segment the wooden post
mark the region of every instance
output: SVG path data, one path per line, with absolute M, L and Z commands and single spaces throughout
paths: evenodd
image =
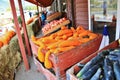
M 117 3 L 117 20 L 116 31 L 116 35 L 115 40 L 119 39 L 120 37 L 120 0 L 118 0 Z
M 20 12 L 21 17 L 22 21 L 22 25 L 24 33 L 25 40 L 26 46 L 28 53 L 29 56 L 31 56 L 31 52 L 30 45 L 27 33 L 25 21 L 24 14 L 22 6 L 21 0 L 18 0 L 18 1 Z
M 10 3 L 11 7 L 14 20 L 16 32 L 17 33 L 18 39 L 19 44 L 22 55 L 25 67 L 26 67 L 26 70 L 29 70 L 29 66 L 26 54 L 24 46 L 22 39 L 22 37 L 20 31 L 19 24 L 17 19 L 17 15 L 15 7 L 14 0 L 10 0 Z
M 39 27 L 41 27 L 41 20 L 39 12 L 38 1 L 37 3 L 37 9 L 38 15 L 39 25 L 40 23 Z
M 61 12 L 62 12 L 61 5 L 61 1 L 59 0 L 57 0 L 58 4 L 58 11 Z

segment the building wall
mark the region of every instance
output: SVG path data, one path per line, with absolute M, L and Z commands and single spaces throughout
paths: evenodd
M 73 0 L 74 1 L 71 0 L 67 0 L 68 7 L 67 5 L 68 10 L 67 15 L 68 13 L 68 18 L 73 21 L 74 25 L 73 26 L 77 27 L 81 25 L 84 26 L 85 30 L 86 29 L 90 28 L 88 27 L 89 23 L 88 25 L 89 21 L 88 16 L 88 0 Z M 70 2 L 72 1 L 72 3 Z M 72 9 L 73 9 L 73 10 L 72 11 Z

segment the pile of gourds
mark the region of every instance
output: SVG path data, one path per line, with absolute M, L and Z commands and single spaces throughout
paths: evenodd
M 3 45 L 7 45 L 11 39 L 16 33 L 15 32 L 11 30 L 12 31 L 7 31 L 5 34 L 0 37 L 0 49 Z
M 97 34 L 90 32 L 92 31 L 86 30 L 81 26 L 77 27 L 77 29 L 74 29 L 72 26 L 69 30 L 67 27 L 64 26 L 60 28 L 62 29 L 58 31 L 57 32 L 52 34 L 48 36 L 46 36 L 39 38 L 34 37 L 36 36 L 31 36 L 31 40 L 38 46 L 39 46 L 38 51 L 38 60 L 39 58 L 40 62 L 44 62 L 45 67 L 49 69 L 50 68 L 52 68 L 52 63 L 49 59 L 50 54 L 58 54 L 58 53 L 66 51 L 76 47 L 77 46 L 85 43 L 97 37 Z M 47 50 L 46 54 L 45 52 L 44 54 L 42 50 Z

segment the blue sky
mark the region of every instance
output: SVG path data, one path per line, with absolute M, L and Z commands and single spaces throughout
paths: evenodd
M 0 11 L 2 11 L 6 9 L 8 6 L 9 8 L 9 2 L 8 1 L 10 0 L 0 0 Z
M 0 12 L 4 10 L 6 10 L 6 8 L 10 7 L 10 5 L 9 0 L 0 0 Z M 27 2 L 23 0 L 22 0 L 24 5 L 26 6 L 31 5 L 31 3 Z M 17 0 L 14 0 L 16 5 L 17 3 L 18 5 Z

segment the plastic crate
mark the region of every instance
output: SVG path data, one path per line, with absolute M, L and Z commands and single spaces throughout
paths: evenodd
M 66 79 L 67 78 L 66 80 L 80 80 L 74 75 L 80 71 L 80 68 L 78 67 L 79 63 L 83 63 L 84 64 L 88 62 L 89 61 L 94 57 L 100 52 L 106 49 L 114 49 L 118 47 L 119 47 L 118 41 L 117 40 L 111 43 L 107 46 L 102 49 L 103 50 L 97 51 L 95 52 L 84 59 L 80 61 L 80 62 L 76 64 L 66 71 L 66 77 L 67 75 Z

